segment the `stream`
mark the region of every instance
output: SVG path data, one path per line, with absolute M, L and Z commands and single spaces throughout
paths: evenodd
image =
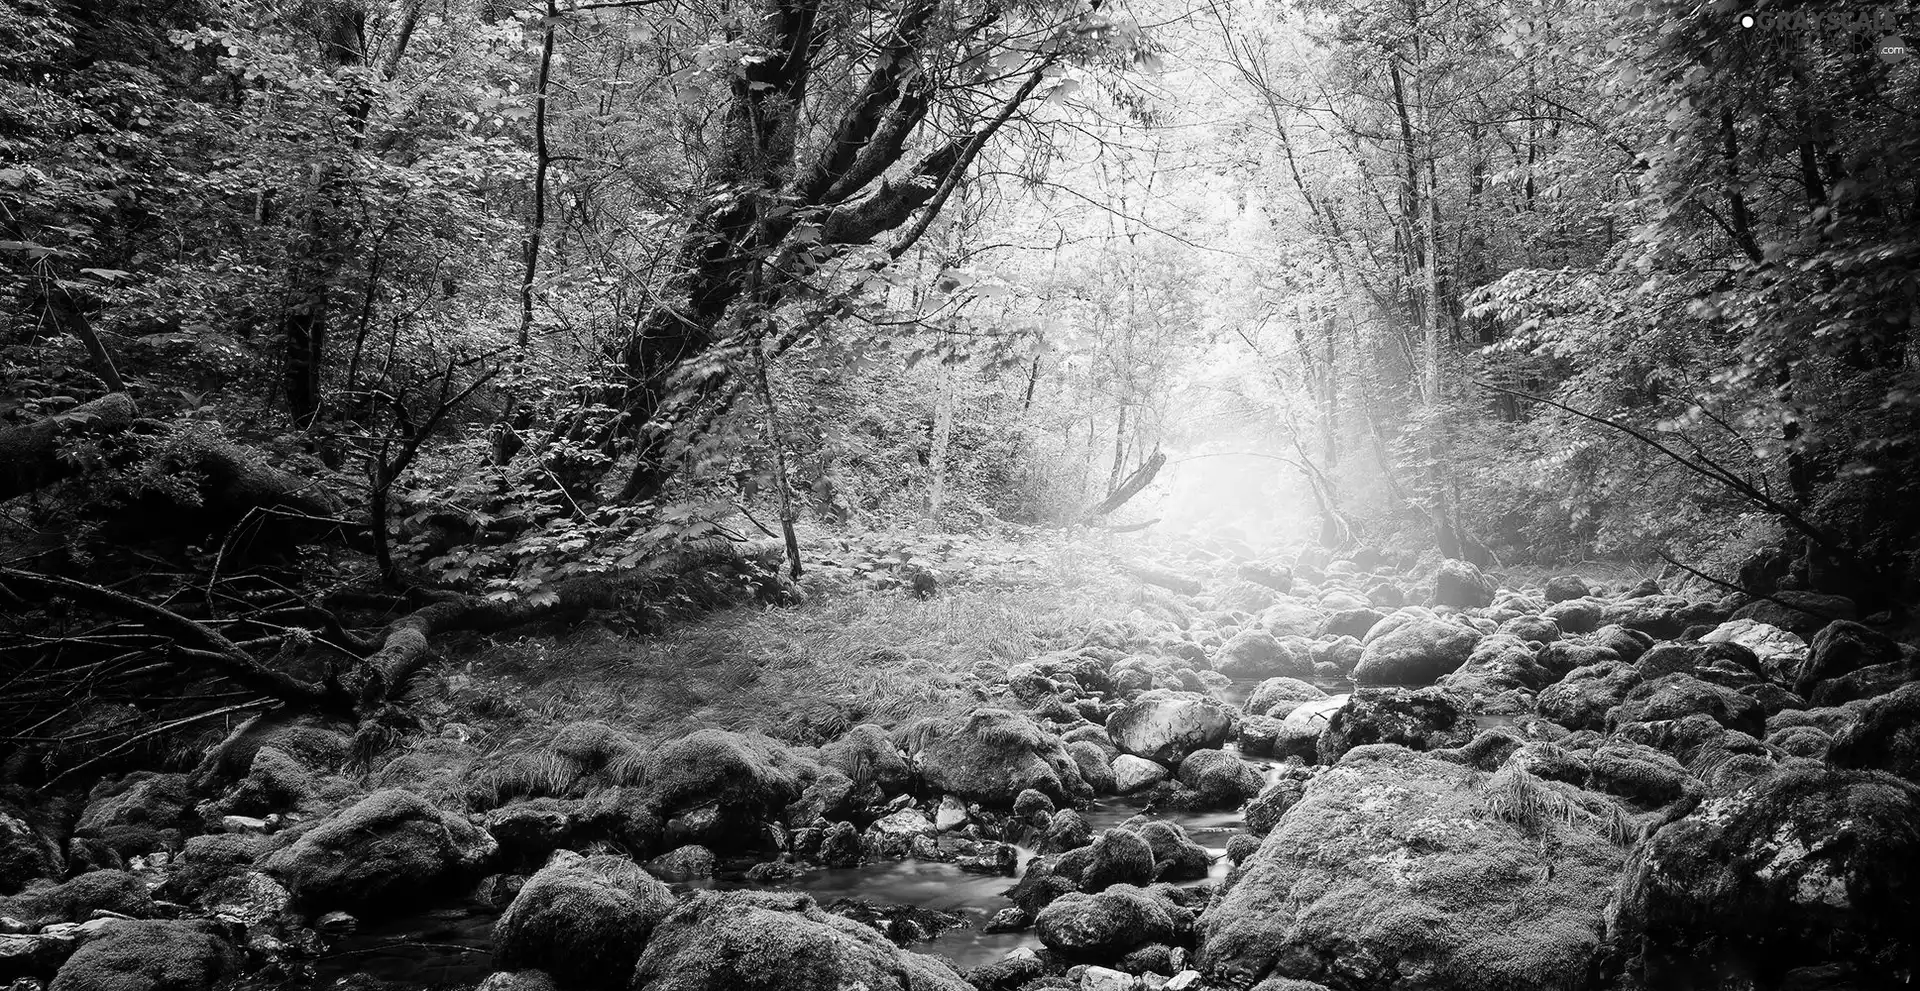
M 857 867 L 820 869 L 773 884 L 754 884 L 742 878 L 752 859 L 721 865 L 719 876 L 684 886 L 701 888 L 782 890 L 808 892 L 823 906 L 842 898 L 854 898 L 880 905 L 903 905 L 962 914 L 969 920 L 909 949 L 944 956 L 962 970 L 995 961 L 1018 947 L 1041 945 L 1033 932 L 987 933 L 985 927 L 992 914 L 1011 905 L 1003 896 L 1018 878 L 967 873 L 954 864 L 915 860 L 883 861 Z M 334 941 L 334 951 L 317 962 L 314 988 L 329 987 L 337 980 L 355 973 L 420 988 L 471 987 L 491 972 L 490 933 L 497 914 L 461 905 L 363 927 Z M 1082 810 L 1095 834 L 1141 815 L 1178 824 L 1215 859 L 1209 879 L 1224 878 L 1228 868 L 1224 849 L 1230 837 L 1245 828 L 1239 811 L 1146 811 L 1143 801 L 1108 796 Z M 1255 760 L 1271 783 L 1275 768 L 1271 762 Z M 1019 867 L 1023 870 L 1033 851 L 1020 847 Z
M 967 873 L 954 864 L 914 860 L 882 861 L 857 867 L 819 869 L 771 884 L 748 883 L 743 876 L 753 859 L 721 863 L 717 877 L 674 887 L 802 891 L 824 906 L 844 897 L 880 905 L 902 905 L 963 914 L 968 920 L 908 949 L 944 956 L 962 970 L 997 960 L 1018 947 L 1041 945 L 1032 931 L 988 934 L 984 927 L 995 912 L 1011 906 L 1004 896 L 1018 878 Z M 334 952 L 316 962 L 316 980 L 307 987 L 330 987 L 340 978 L 356 974 L 424 989 L 471 987 L 491 972 L 491 930 L 497 913 L 464 905 L 369 925 L 333 941 Z M 1239 811 L 1147 810 L 1143 799 L 1109 795 L 1082 809 L 1096 835 L 1139 815 L 1178 824 L 1215 859 L 1208 879 L 1223 878 L 1229 869 L 1224 850 L 1231 836 L 1246 827 Z M 1238 707 L 1257 682 L 1247 682 L 1218 693 Z M 1273 761 L 1245 758 L 1260 769 L 1270 785 L 1279 769 Z M 1331 694 L 1351 690 L 1345 682 L 1321 686 Z M 1023 870 L 1033 851 L 1020 847 L 1019 866 Z M 1231 741 L 1222 749 L 1237 752 Z

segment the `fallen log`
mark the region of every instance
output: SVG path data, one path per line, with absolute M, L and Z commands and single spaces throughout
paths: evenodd
M 1167 588 L 1177 593 L 1185 595 L 1194 595 L 1199 593 L 1203 586 L 1199 581 L 1161 568 L 1135 563 L 1123 563 L 1120 570 L 1140 581 Z
M 72 475 L 78 466 L 59 457 L 65 441 L 77 435 L 113 433 L 130 427 L 138 414 L 135 404 L 125 393 L 115 392 L 46 418 L 0 432 L 0 502 L 32 492 Z

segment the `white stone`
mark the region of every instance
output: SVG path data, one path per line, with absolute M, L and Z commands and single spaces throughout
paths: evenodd
M 1283 721 L 1283 734 L 1297 737 L 1310 735 L 1317 737 L 1326 727 L 1335 712 L 1344 707 L 1351 698 L 1350 694 L 1339 694 L 1323 699 L 1306 702 L 1291 711 Z
M 869 828 L 868 833 L 886 837 L 910 838 L 914 836 L 929 834 L 935 831 L 935 824 L 922 813 L 915 809 L 903 809 L 876 821 Z
M 1777 627 L 1750 619 L 1737 619 L 1724 623 L 1699 639 L 1702 643 L 1729 642 L 1748 648 L 1757 656 L 1764 670 L 1778 677 L 1791 676 L 1808 656 L 1810 649 L 1809 645 L 1797 635 Z
M 1166 988 L 1170 991 L 1181 991 L 1198 981 L 1201 976 L 1197 970 L 1183 970 L 1168 981 Z
M 1134 976 L 1119 971 L 1097 966 L 1089 966 L 1082 975 L 1081 984 L 1082 991 L 1133 991 L 1136 983 Z
M 935 827 L 942 832 L 954 830 L 967 823 L 969 816 L 965 804 L 950 794 L 942 798 L 936 811 L 934 819 Z
M 1131 793 L 1151 786 L 1167 778 L 1170 773 L 1166 767 L 1156 762 L 1128 754 L 1122 754 L 1115 758 L 1113 765 L 1117 791 L 1123 794 Z

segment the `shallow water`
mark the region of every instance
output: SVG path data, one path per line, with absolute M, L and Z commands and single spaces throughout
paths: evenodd
M 854 898 L 880 905 L 901 905 L 964 914 L 968 922 L 944 931 L 932 940 L 910 946 L 911 951 L 944 955 L 963 969 L 997 960 L 1018 947 L 1040 945 L 1031 932 L 989 934 L 983 931 L 992 914 L 1011 905 L 1004 896 L 1018 878 L 971 874 L 952 864 L 909 859 L 850 868 L 822 869 L 773 884 L 758 885 L 739 879 L 718 878 L 701 886 L 716 888 L 798 891 L 812 895 L 822 906 L 841 898 Z M 1020 866 L 1031 860 L 1031 851 L 1020 849 Z
M 750 862 L 721 865 L 720 876 L 688 885 L 719 890 L 779 890 L 809 893 L 822 906 L 844 897 L 881 905 L 901 905 L 963 914 L 967 921 L 908 949 L 944 956 L 962 970 L 998 960 L 1016 948 L 1040 946 L 1032 932 L 989 934 L 983 931 L 992 914 L 1012 905 L 1004 896 L 1018 878 L 968 873 L 951 864 L 908 859 L 849 868 L 821 869 L 771 884 L 747 882 L 742 874 Z M 333 941 L 334 952 L 317 962 L 313 988 L 326 988 L 342 977 L 360 974 L 425 990 L 473 986 L 491 972 L 490 936 L 496 914 L 471 908 L 452 908 L 368 926 Z M 1196 811 L 1149 808 L 1145 799 L 1110 795 L 1081 810 L 1096 834 L 1140 815 L 1178 824 L 1214 858 L 1208 879 L 1222 879 L 1229 869 L 1224 850 L 1231 837 L 1246 828 L 1240 811 Z M 1267 785 L 1277 778 L 1280 765 L 1263 759 L 1243 758 L 1261 770 Z M 1258 681 L 1232 685 L 1230 702 L 1241 705 Z M 1031 849 L 1018 848 L 1020 871 L 1033 856 Z M 1346 689 L 1339 684 L 1321 685 L 1330 695 Z M 1237 753 L 1231 741 L 1222 748 Z
M 355 932 L 330 939 L 332 952 L 314 962 L 315 979 L 309 983 L 293 982 L 294 987 L 330 988 L 340 978 L 363 975 L 416 988 L 433 989 L 474 986 L 491 972 L 491 932 L 497 913 L 461 906 L 363 926 Z

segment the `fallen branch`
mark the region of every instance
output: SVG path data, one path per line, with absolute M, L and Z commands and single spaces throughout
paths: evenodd
M 114 590 L 66 578 L 0 567 L 0 579 L 20 595 L 20 588 L 40 593 L 38 598 L 65 597 L 83 605 L 135 620 L 172 636 L 175 641 L 194 644 L 203 649 L 173 649 L 170 656 L 216 672 L 243 686 L 286 702 L 321 708 L 334 707 L 339 700 L 328 689 L 267 668 L 226 637 L 207 626 L 165 608 Z
M 1552 399 L 1477 381 L 1480 388 L 1499 394 L 1544 404 L 1628 435 L 1665 455 L 1672 461 L 1737 493 L 1751 502 L 1773 513 L 1789 526 L 1803 534 L 1816 545 L 1837 559 L 1858 563 L 1847 549 L 1834 546 L 1820 529 L 1793 510 L 1717 463 L 1702 456 L 1697 462 L 1677 452 L 1637 429 L 1606 417 L 1584 411 Z
M 184 727 L 251 710 L 276 707 L 281 703 L 273 699 L 261 699 L 225 707 L 166 722 L 134 735 L 112 748 L 94 757 L 68 768 L 53 776 L 42 786 L 43 790 L 51 789 L 67 777 L 104 761 L 123 752 L 144 741 Z
M 1140 531 L 1161 522 L 1161 518 L 1156 517 L 1145 521 L 1123 525 L 1103 525 L 1103 529 L 1111 533 L 1124 533 Z
M 1687 565 L 1670 556 L 1663 550 L 1656 550 L 1656 554 L 1667 563 L 1716 586 L 1745 595 L 1752 599 L 1768 601 L 1787 609 L 1795 611 L 1831 622 L 1845 618 L 1819 610 L 1810 609 L 1804 606 L 1786 602 L 1772 594 L 1759 594 L 1737 584 L 1714 577 Z

